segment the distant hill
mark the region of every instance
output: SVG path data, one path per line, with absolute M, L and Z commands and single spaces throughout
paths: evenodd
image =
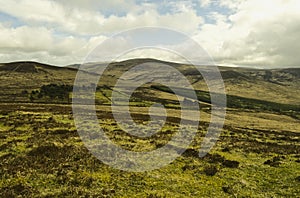
M 243 79 L 245 80 L 258 79 L 270 82 L 277 83 L 287 81 L 296 80 L 300 78 L 300 68 L 276 69 L 262 69 L 238 67 L 234 67 L 218 66 L 219 69 L 224 80 L 233 79 Z M 155 59 L 131 59 L 126 61 L 107 63 L 86 63 L 84 68 L 88 71 L 97 71 L 97 69 L 105 67 L 108 65 L 110 70 L 127 70 L 136 65 L 149 62 L 156 63 L 160 63 L 170 65 L 175 67 L 181 71 L 185 75 L 191 75 L 189 76 L 197 75 L 197 69 L 187 67 L 188 65 L 178 63 L 163 61 Z M 22 61 L 16 62 L 4 63 L 0 64 L 0 71 L 21 72 L 29 73 L 48 72 L 48 70 L 76 71 L 80 68 L 81 64 L 76 64 L 70 65 L 63 67 L 30 61 Z M 199 66 L 205 68 L 209 68 L 209 66 Z
M 242 79 L 246 80 L 257 79 L 263 80 L 275 83 L 279 83 L 283 81 L 289 81 L 294 80 L 300 78 L 300 68 L 271 69 L 261 69 L 253 68 L 237 67 L 217 66 L 221 72 L 223 79 L 227 80 L 228 79 Z M 170 65 L 175 67 L 180 70 L 183 74 L 188 75 L 197 75 L 197 71 L 195 68 L 187 67 L 189 65 L 179 63 L 163 61 L 161 60 L 146 58 L 142 58 L 138 59 L 131 59 L 123 61 L 118 62 L 106 63 L 102 62 L 98 63 L 85 63 L 84 69 L 87 71 L 93 71 L 97 73 L 97 70 L 105 67 L 109 65 L 110 69 L 114 68 L 116 70 L 127 70 L 134 66 L 139 64 L 152 62 L 153 63 L 158 63 Z M 66 66 L 67 68 L 78 69 L 80 68 L 81 64 L 74 64 Z M 208 70 L 210 66 L 197 66 Z
M 282 103 L 300 104 L 300 68 L 280 69 L 261 69 L 238 67 L 225 67 L 221 66 L 219 69 L 223 78 L 226 88 L 228 94 L 247 98 L 260 99 Z M 16 62 L 0 64 L 0 87 L 3 92 L 10 93 L 20 92 L 23 90 L 32 90 L 51 83 L 58 84 L 65 84 L 72 85 L 81 64 L 76 64 L 63 67 L 28 61 Z M 156 64 L 160 63 L 169 65 L 174 67 L 184 74 L 194 87 L 195 89 L 207 91 L 207 87 L 200 73 L 193 67 L 189 65 L 152 59 L 131 59 L 124 61 L 110 63 L 103 74 L 100 80 L 99 85 L 113 86 L 116 81 L 120 79 L 123 73 L 136 65 L 144 63 L 151 63 Z M 89 72 L 98 73 L 106 67 L 107 63 L 90 63 L 86 64 L 85 71 Z M 178 80 L 171 75 L 168 75 L 169 80 L 175 82 Z M 210 66 L 199 66 L 206 70 L 210 70 Z M 145 77 L 146 73 L 142 73 L 136 79 Z M 165 77 L 166 73 L 162 72 L 160 77 Z
M 60 67 L 46 64 L 30 61 L 19 61 L 21 62 L 16 62 L 4 63 L 0 64 L 0 71 L 4 71 L 19 72 L 25 72 L 32 73 L 45 72 L 48 70 L 75 70 L 72 68 L 64 67 Z

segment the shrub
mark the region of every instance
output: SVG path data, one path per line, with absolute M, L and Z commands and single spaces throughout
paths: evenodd
M 238 168 L 239 164 L 239 162 L 238 161 L 230 160 L 226 160 L 221 164 L 224 166 L 230 168 Z
M 204 173 L 208 176 L 213 176 L 218 172 L 218 168 L 216 166 L 212 165 L 208 166 L 206 166 L 203 171 L 204 171 Z

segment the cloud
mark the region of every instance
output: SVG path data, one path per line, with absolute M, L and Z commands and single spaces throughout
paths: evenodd
M 95 1 L 91 0 L 87 1 L 61 1 L 37 0 L 33 2 L 29 0 L 13 0 L 8 2 L 0 1 L 0 11 L 21 21 L 22 26 L 13 27 L 3 24 L 10 24 L 6 22 L 1 23 L 0 53 L 2 53 L 1 62 L 13 61 L 15 57 L 24 57 L 24 59 L 34 59 L 38 57 L 39 61 L 57 64 L 69 64 L 82 61 L 87 54 L 91 50 L 113 33 L 137 27 L 146 26 L 158 26 L 167 27 L 180 30 L 189 33 L 195 32 L 203 21 L 202 17 L 197 15 L 195 10 L 190 10 L 187 4 L 173 4 L 178 9 L 176 12 L 160 14 L 157 10 L 157 5 L 152 3 L 147 3 L 135 4 L 134 1 L 121 1 L 117 0 L 109 1 Z M 109 45 L 105 50 L 108 53 L 114 53 Z M 111 14 L 106 16 L 104 12 L 106 8 L 111 11 Z M 119 12 L 125 12 L 121 15 L 115 14 Z
M 50 28 L 54 28 L 61 31 L 65 31 L 70 33 L 85 34 L 90 34 L 94 33 L 98 31 L 97 27 L 105 20 L 104 16 L 97 12 L 85 10 L 83 9 L 72 7 L 71 8 L 58 3 L 54 1 L 38 0 L 33 1 L 27 0 L 17 1 L 19 0 L 13 0 L 8 2 L 0 1 L 0 11 L 11 15 L 17 18 L 30 26 L 44 26 Z
M 178 3 L 175 6 L 182 10 L 172 14 L 164 14 L 162 15 L 158 13 L 154 4 L 143 4 L 139 6 L 132 3 L 118 0 L 108 1 L 97 1 L 93 0 L 85 1 L 71 1 L 71 3 L 67 3 L 67 1 L 59 1 L 35 0 L 37 1 L 25 0 L 20 1 L 16 0 L 13 0 L 8 2 L 0 1 L 0 11 L 11 15 L 19 19 L 32 26 L 33 25 L 45 26 L 69 33 L 81 35 L 92 35 L 115 32 L 144 25 L 149 26 L 160 26 L 174 28 L 180 28 L 182 31 L 187 32 L 194 31 L 203 21 L 202 17 L 196 14 L 195 10 L 188 9 L 186 4 Z M 102 13 L 106 9 L 111 10 L 124 11 L 123 15 L 120 16 L 113 14 L 106 16 Z M 185 23 L 187 20 L 191 22 L 189 24 Z
M 7 28 L 1 24 L 0 25 L 0 50 L 3 51 L 19 51 L 21 50 L 25 52 L 28 51 L 34 52 L 44 50 L 44 49 L 48 49 L 52 43 L 52 38 L 51 33 L 48 29 L 41 27 L 36 28 L 32 28 L 25 26 L 20 27 L 16 28 Z
M 135 0 L 125 0 L 127 1 L 121 0 L 111 0 L 107 1 L 99 0 L 83 0 L 85 1 L 79 0 L 71 0 L 73 1 L 67 0 L 54 0 L 54 2 L 56 2 L 60 4 L 64 7 L 66 7 L 74 9 L 83 9 L 92 11 L 97 12 L 105 13 L 108 15 L 116 15 L 121 13 L 121 14 L 135 11 L 139 10 L 139 6 L 135 3 Z
M 299 26 L 300 20 L 300 1 L 296 0 L 208 0 L 186 1 L 157 1 L 113 0 L 109 1 L 95 0 L 88 0 L 84 1 L 78 0 L 71 1 L 63 0 L 14 0 L 8 1 L 0 0 L 0 12 L 5 13 L 0 20 L 0 58 L 0 62 L 12 61 L 17 58 L 24 59 L 34 59 L 60 65 L 81 62 L 93 48 L 115 33 L 133 28 L 145 26 L 157 26 L 170 28 L 184 33 L 190 36 L 209 52 L 218 64 L 239 65 L 257 65 L 273 67 L 282 66 L 300 66 L 300 62 L 297 57 L 300 50 L 299 38 L 300 30 Z M 171 59 L 177 61 L 176 57 L 160 53 L 152 50 L 142 53 L 135 52 L 135 56 L 145 54 L 152 58 Z M 10 16 L 10 19 L 19 20 L 15 23 L 10 23 L 2 19 L 6 16 Z M 113 50 L 110 46 L 104 46 L 103 50 L 109 53 Z M 120 47 L 127 44 L 120 41 Z M 183 47 L 188 51 L 188 46 Z M 9 24 L 17 24 L 13 27 Z
M 212 0 L 199 0 L 200 6 L 205 8 L 206 7 L 210 6 L 212 4 Z
M 215 19 L 216 24 L 205 24 L 194 38 L 200 42 L 209 52 L 213 56 L 217 62 L 224 64 L 275 66 L 300 66 L 300 63 L 295 52 L 300 50 L 300 46 L 297 41 L 300 39 L 300 30 L 299 26 L 300 18 L 300 14 L 297 8 L 300 8 L 300 2 L 293 0 L 288 1 L 274 0 L 269 0 L 261 1 L 257 0 L 237 1 L 229 1 L 225 0 L 222 5 L 234 10 L 234 13 L 228 16 L 222 15 L 218 13 L 212 13 L 211 17 Z
M 35 60 L 43 62 L 48 63 L 63 65 L 76 62 L 81 62 L 84 57 L 91 50 L 95 47 L 95 43 L 99 43 L 108 37 L 102 36 L 96 36 L 89 39 L 85 39 L 78 37 L 60 35 L 56 35 L 55 31 L 48 29 L 44 27 L 34 27 L 22 26 L 17 28 L 4 26 L 4 25 L 0 23 L 0 58 L 2 62 L 5 62 L 17 60 Z

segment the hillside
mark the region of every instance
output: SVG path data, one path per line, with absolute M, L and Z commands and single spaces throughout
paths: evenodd
M 219 67 L 225 83 L 227 98 L 227 113 L 223 129 L 217 142 L 210 153 L 203 158 L 199 158 L 199 150 L 211 119 L 211 106 L 210 95 L 201 74 L 189 65 L 171 63 L 150 59 L 135 59 L 110 64 L 97 85 L 79 87 L 85 91 L 95 87 L 95 107 L 99 123 L 107 136 L 120 147 L 131 151 L 146 152 L 158 149 L 167 144 L 178 131 L 181 115 L 180 101 L 189 101 L 200 106 L 200 120 L 195 138 L 184 153 L 169 165 L 155 170 L 144 172 L 131 172 L 115 169 L 99 160 L 89 152 L 78 133 L 74 121 L 72 108 L 73 84 L 78 71 L 78 65 L 59 67 L 33 62 L 0 63 L 0 176 L 0 197 L 125 197 L 196 197 L 297 197 L 300 193 L 300 172 L 299 168 L 300 158 L 300 101 L 300 69 L 273 69 L 268 70 L 243 68 Z M 152 64 L 158 67 L 162 63 L 171 65 L 185 75 L 194 88 L 198 101 L 191 101 L 186 88 L 179 87 L 181 95 L 177 97 L 169 88 L 153 82 L 140 87 L 131 95 L 129 103 L 130 114 L 135 123 L 143 125 L 148 123 L 152 114 L 161 120 L 161 114 L 154 111 L 149 112 L 149 107 L 158 102 L 166 108 L 167 117 L 165 123 L 157 133 L 149 137 L 138 137 L 130 134 L 118 125 L 112 113 L 111 104 L 112 89 L 117 80 L 123 82 L 125 78 L 122 74 L 134 66 L 142 63 Z M 87 77 L 93 77 L 106 65 L 103 63 L 89 63 L 85 73 Z M 95 130 L 95 126 L 88 121 L 83 125 L 92 140 L 103 141 Z M 145 72 L 137 71 L 126 76 L 134 83 L 146 77 Z M 192 124 L 198 112 L 193 109 L 188 109 L 189 113 L 186 119 Z M 168 75 L 167 70 L 159 76 L 154 76 L 153 81 Z M 168 74 L 169 81 L 177 82 L 177 77 Z M 129 94 L 121 89 L 116 91 L 123 96 Z M 179 144 L 172 144 L 172 149 L 182 149 Z M 140 132 L 147 132 L 152 126 L 146 126 Z M 128 159 L 128 167 L 136 163 Z M 201 66 L 204 70 L 209 70 L 210 66 Z M 99 152 L 108 152 L 100 149 Z
M 226 91 L 227 95 L 232 95 L 249 98 L 265 100 L 279 103 L 296 104 L 300 104 L 300 91 L 298 88 L 300 85 L 300 68 L 290 69 L 279 69 L 267 70 L 243 68 L 219 67 L 222 76 L 225 83 Z M 54 83 L 72 85 L 78 69 L 67 67 L 57 67 L 34 62 L 16 62 L 14 63 L 0 64 L 1 88 L 4 94 L 9 93 L 17 94 L 25 90 L 31 90 L 39 88 L 42 85 Z M 176 63 L 172 63 L 151 59 L 137 59 L 120 62 L 111 63 L 98 84 L 112 86 L 124 72 L 136 65 L 149 62 L 154 63 L 161 63 L 173 66 L 183 73 L 190 81 L 193 85 L 195 89 L 207 91 L 207 87 L 200 73 L 188 65 L 184 65 Z M 90 63 L 85 67 L 87 71 L 96 73 L 107 65 L 103 63 Z M 167 77 L 172 81 L 176 82 L 176 79 L 172 79 L 172 74 Z M 162 73 L 162 79 L 166 75 Z M 79 67 L 79 64 L 74 67 Z M 210 68 L 202 66 L 204 68 Z

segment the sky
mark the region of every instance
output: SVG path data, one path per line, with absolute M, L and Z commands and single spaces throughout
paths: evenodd
M 219 65 L 273 68 L 284 67 L 300 67 L 300 61 L 299 55 L 300 49 L 300 0 L 189 0 L 185 1 L 147 0 L 34 0 L 0 0 L 0 62 L 6 62 L 26 60 L 35 61 L 56 65 L 65 65 L 82 63 L 90 52 L 113 35 L 123 31 L 147 26 L 168 28 L 183 33 L 198 43 L 213 59 L 215 63 Z M 141 52 L 131 53 L 129 58 L 155 58 L 164 60 L 180 62 L 180 60 L 170 54 L 148 49 Z M 118 49 L 128 48 L 128 40 L 118 38 Z M 176 48 L 187 51 L 193 51 L 189 46 L 183 43 L 177 43 Z M 101 50 L 113 53 L 113 46 L 103 45 Z M 103 56 L 103 61 L 107 60 Z

